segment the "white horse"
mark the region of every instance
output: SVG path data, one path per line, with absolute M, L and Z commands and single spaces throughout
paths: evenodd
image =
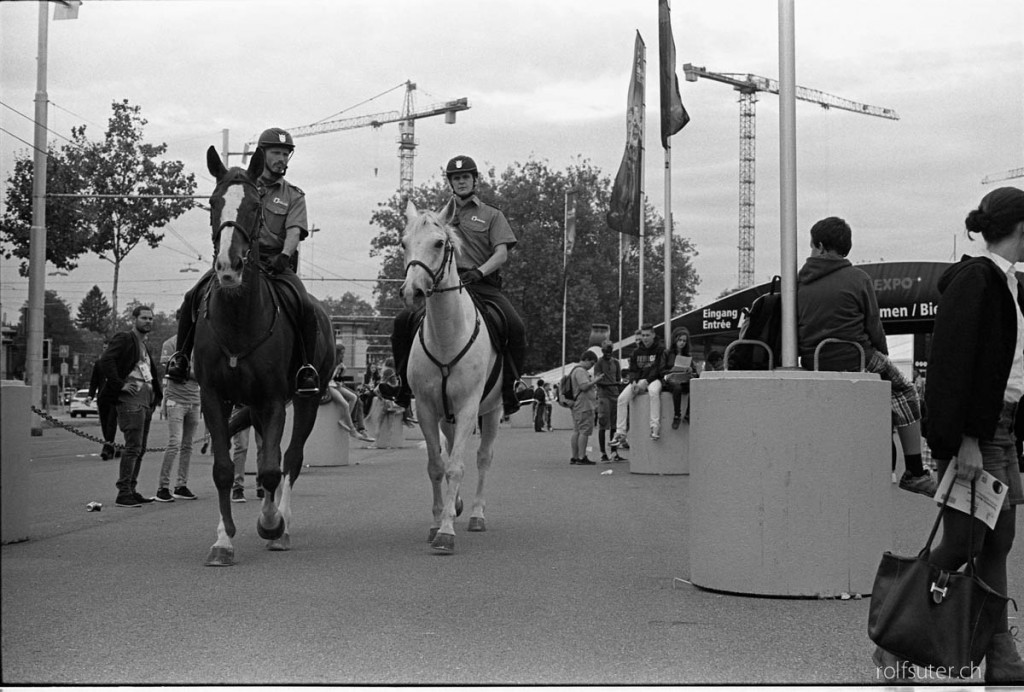
M 425 302 L 425 315 L 413 345 L 407 370 L 409 382 L 417 403 L 417 413 L 428 451 L 428 473 L 433 489 L 433 519 L 428 538 L 434 550 L 448 555 L 454 551 L 454 520 L 462 511 L 460 489 L 465 469 L 464 458 L 468 443 L 480 417 L 480 443 L 477 453 L 478 482 L 468 525 L 468 531 L 485 531 L 484 481 L 493 456 L 492 449 L 502 412 L 500 370 L 495 380 L 493 370 L 501 367 L 502 358 L 492 345 L 483 318 L 457 274 L 455 259 L 460 251 L 460 242 L 450 225 L 451 216 L 428 211 L 419 212 L 410 201 L 406 209 L 407 223 L 402 240 L 405 254 L 406 272 L 401 291 L 407 307 L 417 307 Z M 446 439 L 443 449 L 440 438 L 441 432 Z

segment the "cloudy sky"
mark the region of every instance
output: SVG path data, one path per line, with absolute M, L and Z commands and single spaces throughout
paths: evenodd
M 613 177 L 624 147 L 626 96 L 635 31 L 645 39 L 648 59 L 646 192 L 657 208 L 664 210 L 663 156 L 658 139 L 657 0 L 300 0 L 84 1 L 77 20 L 49 22 L 49 129 L 57 145 L 80 123 L 100 140 L 115 99 L 142 106 L 148 141 L 168 143 L 168 157 L 183 160 L 204 193 L 213 189 L 204 158 L 208 145 L 221 146 L 225 128 L 234 151 L 266 126 L 299 127 L 345 111 L 343 117 L 401 109 L 406 79 L 417 83 L 416 107 L 467 96 L 471 106 L 451 126 L 438 117 L 417 120 L 416 185 L 437 176 L 449 156 L 462 152 L 498 169 L 534 158 L 562 170 L 582 156 Z M 797 84 L 860 102 L 896 110 L 897 122 L 797 102 L 798 196 L 801 259 L 809 226 L 824 215 L 843 215 L 855 229 L 853 261 L 912 259 L 947 260 L 968 248 L 962 219 L 992 185 L 981 185 L 982 177 L 1024 166 L 1024 4 L 1016 0 L 796 0 Z M 707 301 L 737 284 L 738 110 L 736 91 L 718 82 L 683 82 L 682 63 L 690 62 L 713 71 L 778 77 L 778 5 L 770 0 L 674 0 L 672 13 L 683 99 L 693 122 L 673 139 L 673 207 L 678 233 L 691 239 L 700 253 L 694 264 L 702 279 L 699 301 Z M 378 262 L 369 257 L 370 215 L 398 187 L 397 124 L 300 138 L 288 177 L 306 191 L 311 223 L 323 230 L 305 244 L 310 290 L 321 297 L 351 291 L 369 300 Z M 5 184 L 15 156 L 29 153 L 36 76 L 37 3 L 1 1 L 0 173 Z M 195 210 L 173 222 L 161 248 L 137 247 L 122 270 L 121 302 L 136 298 L 171 312 L 185 291 L 209 262 L 207 214 Z M 779 272 L 778 98 L 761 93 L 757 107 L 756 281 Z M 47 288 L 56 290 L 75 308 L 94 283 L 110 295 L 112 266 L 93 257 L 68 276 L 47 277 Z M 0 302 L 10 321 L 27 298 L 27 280 L 17 276 L 15 262 L 3 261 Z

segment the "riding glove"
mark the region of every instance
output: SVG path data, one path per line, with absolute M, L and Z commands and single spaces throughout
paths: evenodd
M 471 284 L 484 280 L 484 275 L 477 269 L 471 269 L 460 274 L 463 284 Z
M 290 268 L 291 260 L 290 255 L 282 253 L 274 256 L 271 262 L 271 266 L 274 272 L 278 274 L 282 273 Z

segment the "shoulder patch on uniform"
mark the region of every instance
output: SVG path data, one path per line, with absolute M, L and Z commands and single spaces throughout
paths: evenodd
M 304 196 L 305 194 L 303 190 L 297 186 L 295 185 L 291 185 L 292 189 L 297 193 L 300 195 Z

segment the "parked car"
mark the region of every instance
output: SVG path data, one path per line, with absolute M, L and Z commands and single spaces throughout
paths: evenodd
M 85 417 L 89 415 L 99 415 L 97 403 L 94 399 L 89 397 L 89 389 L 81 389 L 76 392 L 72 398 L 70 406 L 70 416 L 73 418 L 80 416 Z
M 66 388 L 63 392 L 62 400 L 65 406 L 70 406 L 72 400 L 77 391 L 73 388 Z

